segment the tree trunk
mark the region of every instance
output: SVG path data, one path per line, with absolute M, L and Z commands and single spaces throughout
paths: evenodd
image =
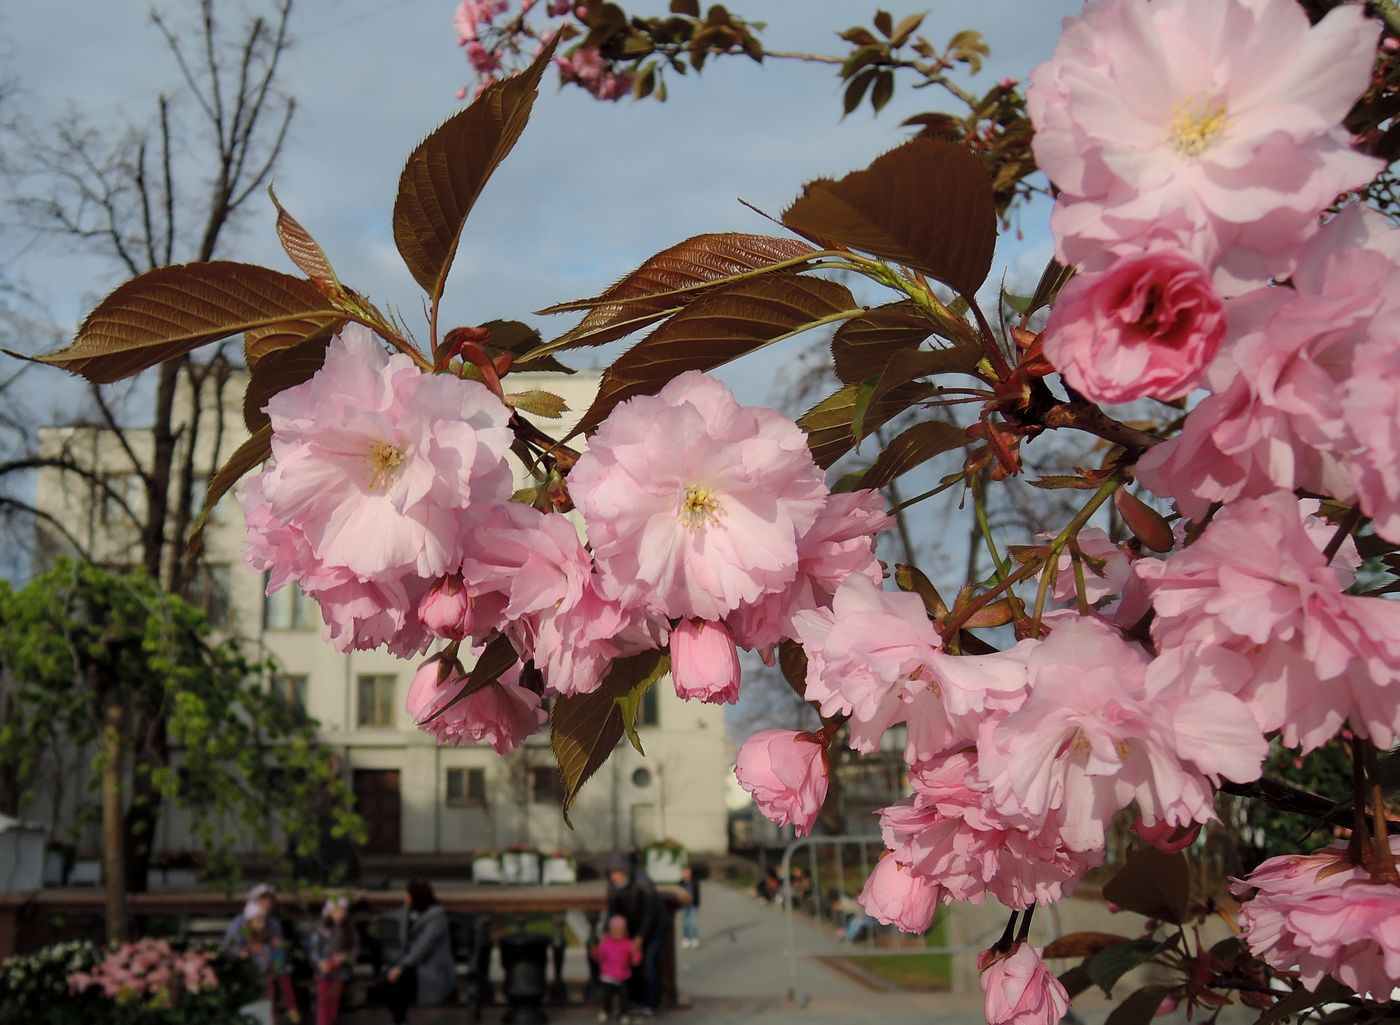
M 105 894 L 106 932 L 108 940 L 126 940 L 129 929 L 127 903 L 122 788 L 125 718 L 125 710 L 120 693 L 109 687 L 103 703 L 102 765 L 101 797 L 103 838 L 103 874 Z M 89 669 L 90 677 L 96 677 L 96 666 Z
M 143 713 L 136 719 L 130 732 L 132 736 L 145 738 L 141 748 L 132 752 L 133 766 L 131 797 L 124 816 L 125 865 L 126 887 L 128 893 L 146 893 L 156 833 L 163 807 L 164 797 L 155 785 L 153 771 L 169 764 L 168 719 L 163 711 L 153 719 L 149 713 Z

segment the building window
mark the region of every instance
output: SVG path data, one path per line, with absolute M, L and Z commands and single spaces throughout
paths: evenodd
M 270 630 L 309 630 L 318 627 L 321 621 L 315 601 L 303 594 L 295 583 L 289 583 L 274 593 L 265 596 L 263 610 L 264 628 Z
M 273 674 L 269 680 L 269 690 L 273 697 L 298 721 L 305 721 L 307 717 L 307 697 L 308 677 L 302 674 Z
M 211 626 L 216 629 L 228 629 L 230 624 L 231 567 L 226 564 L 201 564 L 196 569 L 189 586 L 190 602 L 204 611 Z
M 446 773 L 446 804 L 450 807 L 470 807 L 486 805 L 486 785 L 485 770 L 481 768 L 447 768 Z
M 557 767 L 532 767 L 530 771 L 531 799 L 533 803 L 558 805 L 563 803 L 564 789 L 562 774 Z
M 143 484 L 140 477 L 133 473 L 114 473 L 102 475 L 103 487 L 99 488 L 96 503 L 101 523 L 109 525 L 116 524 L 125 524 L 129 526 L 139 526 L 139 519 L 144 515 Z
M 659 702 L 658 687 L 654 685 L 645 692 L 639 708 L 635 724 L 638 727 L 654 727 L 659 725 Z
M 395 677 L 389 674 L 359 675 L 357 688 L 358 694 L 357 723 L 358 727 L 386 727 L 394 725 L 395 693 Z

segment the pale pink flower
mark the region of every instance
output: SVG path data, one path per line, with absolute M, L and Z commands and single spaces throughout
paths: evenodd
M 943 893 L 937 882 L 924 875 L 914 874 L 893 855 L 887 855 L 879 861 L 867 879 L 858 898 L 861 907 L 877 921 L 894 926 L 907 933 L 922 934 L 930 928 Z
M 545 723 L 547 716 L 539 695 L 519 683 L 520 671 L 518 666 L 474 693 L 450 705 L 468 681 L 460 665 L 449 664 L 444 672 L 441 658 L 433 658 L 424 663 L 413 679 L 405 703 L 407 713 L 419 728 L 437 738 L 439 743 L 457 746 L 481 742 L 487 743 L 499 754 L 508 754 Z M 443 709 L 431 722 L 425 721 Z
M 495 16 L 504 12 L 508 6 L 507 0 L 461 0 L 454 13 L 453 22 L 460 43 L 464 44 L 478 39 L 481 28 L 489 25 Z
M 751 735 L 739 748 L 735 765 L 735 774 L 741 787 L 751 794 L 761 813 L 777 825 L 792 824 L 798 837 L 809 834 L 825 799 L 828 785 L 827 753 L 824 742 L 817 735 L 786 730 L 768 730 Z
M 458 573 L 441 577 L 431 586 L 420 601 L 418 607 L 418 615 L 424 627 L 435 636 L 461 642 L 471 634 L 469 617 L 473 601 L 466 591 L 464 582 Z
M 1069 1007 L 1069 997 L 1065 988 L 1048 968 L 1041 957 L 1043 950 L 1021 941 L 1007 954 L 992 954 L 979 960 L 980 974 L 979 980 L 984 993 L 984 1014 L 987 1025 L 1054 1025 L 1064 1017 Z
M 1244 880 L 1237 880 L 1231 889 L 1244 900 L 1238 917 L 1251 953 L 1279 971 L 1297 971 L 1303 984 L 1312 991 L 1328 974 L 1363 996 L 1382 1002 L 1388 1001 L 1400 977 L 1400 887 L 1372 882 L 1369 871 L 1347 861 L 1345 840 L 1308 855 L 1288 855 L 1267 860 Z M 1390 837 L 1391 851 L 1400 857 L 1400 837 Z
M 634 75 L 613 72 L 597 48 L 583 46 L 568 56 L 555 56 L 555 62 L 560 70 L 561 80 L 566 83 L 571 82 L 577 83 L 598 99 L 615 101 L 629 95 L 633 87 Z
M 734 640 L 724 623 L 682 619 L 671 632 L 670 639 L 672 657 L 671 672 L 677 694 L 684 699 L 694 699 L 713 704 L 734 704 L 738 699 L 740 679 L 740 664 Z
M 1151 630 L 1160 652 L 1189 645 L 1221 646 L 1248 660 L 1248 669 L 1235 692 L 1246 703 L 1263 731 L 1281 730 L 1284 744 L 1309 751 L 1325 743 L 1348 721 L 1356 732 L 1388 747 L 1400 734 L 1400 603 L 1343 594 L 1351 579 L 1350 568 L 1329 566 L 1320 549 L 1326 538 L 1305 528 L 1296 498 L 1280 492 L 1267 498 L 1236 501 L 1220 511 L 1194 544 L 1164 560 L 1139 561 L 1157 614 Z
M 1114 543 L 1101 528 L 1085 528 L 1078 533 L 1074 543 L 1083 557 L 1082 563 L 1085 582 L 1085 598 L 1090 605 L 1121 595 L 1132 576 L 1132 557 L 1126 547 Z M 1075 558 L 1067 545 L 1058 558 L 1053 594 L 1056 601 L 1073 604 L 1078 602 L 1078 588 L 1073 564 Z M 1040 535 L 1043 540 L 1050 541 L 1051 535 Z
M 570 495 L 586 521 L 604 595 L 627 605 L 646 605 L 667 616 L 719 620 L 744 603 L 781 591 L 797 577 L 797 540 L 812 526 L 827 497 L 826 486 L 807 446 L 805 434 L 791 421 L 771 409 L 740 406 L 724 384 L 703 374 L 690 371 L 670 381 L 657 395 L 636 397 L 620 404 L 599 428 L 568 478 Z
M 1217 270 L 1217 283 L 1237 293 L 1241 285 L 1288 273 L 1292 252 L 1316 230 L 1318 216 L 1339 194 L 1365 183 L 1380 169 L 1380 161 L 1354 152 L 1342 119 L 1368 85 L 1379 30 L 1359 6 L 1340 7 L 1312 28 L 1299 5 L 1266 0 L 1109 0 L 1089 5 L 1081 17 L 1067 21 L 1052 60 L 1034 70 L 1027 93 L 1037 164 L 1061 191 L 1051 218 L 1058 256 L 1064 263 L 1098 271 L 1156 238 L 1169 240 Z
M 795 580 L 783 590 L 766 596 L 755 603 L 742 605 L 726 619 L 740 647 L 757 651 L 772 665 L 774 646 L 793 633 L 792 617 L 798 612 L 829 606 L 832 596 L 847 577 L 859 573 L 878 586 L 883 578 L 875 552 L 877 534 L 893 527 L 895 519 L 885 512 L 883 495 L 874 489 L 831 494 L 813 524 L 797 542 L 798 565 Z
M 1208 271 L 1187 254 L 1159 247 L 1115 262 L 1104 271 L 1076 276 L 1060 291 L 1043 334 L 1043 352 L 1071 387 L 1096 402 L 1120 403 L 1143 397 L 1174 400 L 1196 389 L 1225 336 L 1226 320 L 1223 303 L 1213 288 Z

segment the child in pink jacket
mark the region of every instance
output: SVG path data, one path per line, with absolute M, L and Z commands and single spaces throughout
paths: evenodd
M 607 1022 L 613 1014 L 615 1004 L 622 1025 L 630 1024 L 628 985 L 634 966 L 640 964 L 642 957 L 640 942 L 629 938 L 626 918 L 621 915 L 614 915 L 608 921 L 608 930 L 591 952 L 591 956 L 599 965 L 602 994 L 602 1008 L 598 1015 L 598 1022 Z

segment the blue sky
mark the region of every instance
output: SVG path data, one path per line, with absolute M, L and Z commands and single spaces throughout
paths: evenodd
M 531 320 L 550 336 L 568 325 L 558 318 L 533 318 L 531 311 L 555 301 L 595 293 L 658 250 L 699 231 L 772 229 L 737 203 L 740 196 L 776 213 L 812 178 L 857 169 L 906 136 L 897 123 L 910 114 L 944 105 L 937 91 L 901 89 L 877 119 L 866 109 L 840 120 L 841 85 L 832 66 L 729 58 L 671 84 L 669 102 L 601 104 L 574 88 L 558 90 L 550 74 L 529 128 L 472 215 L 447 294 L 445 322 L 474 323 L 497 317 Z M 282 84 L 299 102 L 294 132 L 275 180 L 280 199 L 322 241 L 344 281 L 399 309 L 411 327 L 422 324 L 417 293 L 392 244 L 389 217 L 402 160 L 421 137 L 458 108 L 453 93 L 469 76 L 451 30 L 449 0 L 303 0 L 294 17 L 295 44 Z M 0 60 L 22 90 L 17 107 L 40 125 L 71 109 L 96 122 L 146 116 L 159 92 L 178 86 L 178 77 L 140 3 L 127 0 L 84 7 L 78 31 L 71 6 L 21 0 L 0 8 Z M 1006 75 L 1021 77 L 1051 53 L 1060 19 L 1080 6 L 1071 0 L 953 0 L 931 10 L 922 32 L 938 43 L 964 27 L 980 29 L 993 47 L 993 58 L 974 84 L 982 89 Z M 0 267 L 29 285 L 61 324 L 72 325 L 120 278 L 109 267 L 46 247 L 9 224 L 0 228 Z M 763 38 L 771 48 L 840 52 L 837 30 L 870 20 L 873 6 L 836 0 L 752 0 L 733 9 L 768 24 Z M 790 341 L 722 373 L 747 402 L 776 401 L 782 372 L 799 348 Z M 291 270 L 274 241 L 270 206 L 257 209 L 220 255 Z M 1003 239 L 997 260 L 1012 283 L 1036 276 L 1048 252 L 1042 217 L 1026 217 L 1026 240 Z M 637 13 L 665 9 L 662 2 L 638 2 Z M 895 6 L 896 18 L 921 7 Z

